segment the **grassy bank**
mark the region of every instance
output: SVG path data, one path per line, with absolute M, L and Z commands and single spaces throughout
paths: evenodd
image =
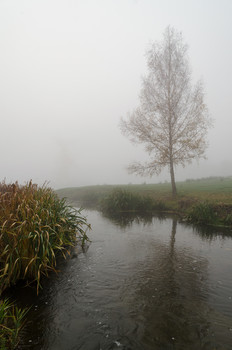
M 177 182 L 177 196 L 174 200 L 171 195 L 171 186 L 169 183 L 129 185 L 116 185 L 90 186 L 86 187 L 61 189 L 57 191 L 58 195 L 62 197 L 66 197 L 73 203 L 78 203 L 83 206 L 96 208 L 111 212 L 117 210 L 121 211 L 132 210 L 141 210 L 141 207 L 147 211 L 158 210 L 175 212 L 192 222 L 202 224 L 210 224 L 232 226 L 232 177 L 211 177 L 195 180 L 187 180 L 183 182 Z M 119 197 L 117 191 L 123 191 Z M 127 193 L 127 199 L 125 200 L 125 193 Z M 124 200 L 127 204 L 122 204 Z M 142 201 L 147 204 L 142 205 Z M 137 195 L 137 200 L 134 199 Z
M 81 187 L 77 187 L 60 189 L 56 191 L 59 197 L 67 197 L 71 202 L 76 203 L 88 204 L 90 206 L 96 207 L 100 201 L 114 189 L 118 188 L 142 195 L 147 195 L 155 199 L 159 198 L 168 201 L 172 201 L 171 194 L 171 187 L 170 183 L 160 183 L 158 184 L 144 184 L 112 185 L 102 185 Z M 230 177 L 213 177 L 194 180 L 190 179 L 182 182 L 177 182 L 177 200 L 184 199 L 199 200 L 213 202 L 221 202 L 231 204 L 232 202 L 232 176 Z

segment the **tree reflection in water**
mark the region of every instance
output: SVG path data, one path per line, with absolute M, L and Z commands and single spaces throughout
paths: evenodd
M 151 225 L 153 224 L 154 214 L 149 213 L 141 215 L 137 213 L 133 212 L 123 212 L 112 216 L 106 215 L 102 215 L 106 218 L 123 229 L 126 229 L 134 224 L 136 224 Z M 156 213 L 155 218 L 161 221 L 161 222 L 167 218 L 167 215 L 163 213 Z
M 165 242 L 157 240 L 155 244 L 150 247 L 153 251 L 153 258 L 139 263 L 134 269 L 137 273 L 129 278 L 132 280 L 124 285 L 133 284 L 134 288 L 133 297 L 124 290 L 122 294 L 125 303 L 129 304 L 130 313 L 137 323 L 138 327 L 136 332 L 139 333 L 143 343 L 152 349 L 186 349 L 190 350 L 203 349 L 211 349 L 215 344 L 211 327 L 210 319 L 212 311 L 208 304 L 207 270 L 208 262 L 206 258 L 196 257 L 193 250 L 176 245 L 177 219 L 173 217 L 169 244 L 165 244 Z M 141 222 L 145 225 L 151 225 L 154 218 L 150 217 L 138 217 L 133 218 L 130 214 L 129 218 L 125 216 L 116 222 L 122 227 L 127 227 L 133 224 L 133 222 Z M 161 220 L 165 217 L 158 217 Z M 138 321 L 135 319 L 139 316 Z

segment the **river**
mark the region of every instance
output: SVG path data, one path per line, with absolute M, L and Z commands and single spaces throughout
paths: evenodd
M 200 230 L 179 222 L 174 218 L 151 217 L 142 220 L 124 217 L 119 220 L 110 220 L 96 211 L 86 211 L 87 220 L 93 226 L 89 235 L 92 242 L 82 251 L 78 248 L 72 253 L 72 257 L 59 265 L 60 273 L 52 275 L 43 284 L 43 289 L 37 298 L 33 288 L 18 287 L 12 294 L 19 306 L 31 306 L 18 349 L 43 350 L 108 350 L 112 349 L 151 350 L 167 350 L 171 349 L 186 350 L 232 350 L 232 235 L 216 231 Z

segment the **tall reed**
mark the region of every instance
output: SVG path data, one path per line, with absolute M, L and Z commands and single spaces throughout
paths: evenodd
M 40 187 L 30 182 L 24 186 L 20 186 L 17 182 L 13 184 L 5 184 L 4 182 L 0 184 L 0 294 L 7 287 L 16 283 L 19 279 L 32 280 L 37 280 L 37 292 L 40 285 L 41 275 L 48 275 L 49 270 L 55 270 L 57 252 L 61 252 L 65 256 L 70 246 L 74 245 L 78 239 L 83 245 L 87 239 L 86 231 L 90 226 L 80 210 L 77 210 L 68 205 L 64 199 L 59 199 L 51 188 L 44 186 Z

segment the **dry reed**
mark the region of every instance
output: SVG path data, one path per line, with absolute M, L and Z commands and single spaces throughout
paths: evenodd
M 61 252 L 65 256 L 69 247 L 75 244 L 78 238 L 83 245 L 87 239 L 86 231 L 90 226 L 81 212 L 67 205 L 65 199 L 59 199 L 51 188 L 44 186 L 40 187 L 30 182 L 24 186 L 20 186 L 17 182 L 13 184 L 5 184 L 4 182 L 0 184 L 0 294 L 7 287 L 15 283 L 20 279 L 37 281 L 37 292 L 40 285 L 41 275 L 48 275 L 49 270 L 55 270 L 57 252 Z

